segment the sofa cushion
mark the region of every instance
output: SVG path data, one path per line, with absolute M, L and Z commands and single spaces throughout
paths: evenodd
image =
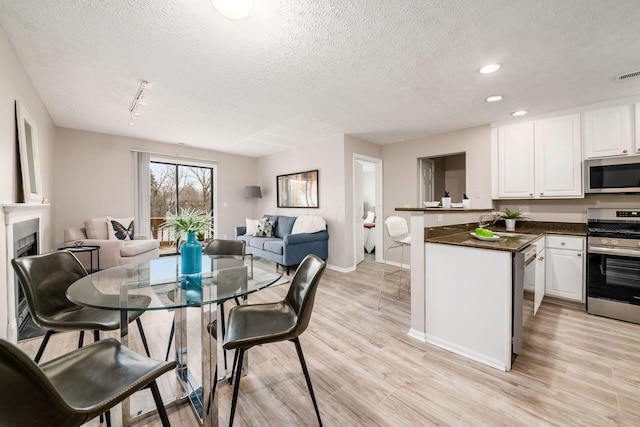
M 248 235 L 254 235 L 255 232 L 258 224 L 259 220 L 246 218 L 246 229 L 245 234 Z
M 282 239 L 276 239 L 272 240 L 270 239 L 266 241 L 265 241 L 263 245 L 265 251 L 271 252 L 279 255 L 283 255 L 283 248 L 284 244 Z
M 125 241 L 120 251 L 120 255 L 123 257 L 131 257 L 159 248 L 159 242 L 156 240 L 135 240 L 133 241 Z
M 107 225 L 109 232 L 109 240 L 134 240 L 135 235 L 134 230 L 134 217 L 122 218 L 115 218 L 107 216 Z
M 87 239 L 91 239 L 108 240 L 107 216 L 102 216 L 104 217 L 99 217 L 90 219 L 85 221 L 84 223 L 86 235 Z
M 275 222 L 267 219 L 268 218 L 264 218 L 260 220 L 259 219 L 254 236 L 259 237 L 266 237 L 270 238 L 273 237 Z
M 296 217 L 282 216 L 277 216 L 277 222 L 276 229 L 274 235 L 275 237 L 284 238 L 284 236 L 291 234 L 293 228 L 296 221 Z
M 266 246 L 269 242 L 278 241 L 282 242 L 282 239 L 272 238 L 257 238 L 255 237 L 250 239 L 247 243 L 248 246 L 254 248 L 262 250 L 265 250 L 265 244 Z

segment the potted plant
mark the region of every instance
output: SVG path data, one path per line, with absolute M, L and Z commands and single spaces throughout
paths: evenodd
M 186 241 L 184 241 L 180 247 L 181 263 L 181 273 L 186 274 L 199 273 L 201 269 L 202 245 L 198 241 L 196 237 L 196 233 L 203 233 L 212 231 L 212 213 L 202 210 L 187 208 L 182 208 L 178 214 L 167 213 L 165 217 L 165 221 L 159 228 L 168 228 L 174 231 L 177 243 L 186 236 Z
M 516 220 L 526 220 L 522 213 L 518 211 L 512 211 L 506 207 L 504 211 L 500 217 L 500 219 L 504 219 L 507 232 L 508 231 L 515 231 Z

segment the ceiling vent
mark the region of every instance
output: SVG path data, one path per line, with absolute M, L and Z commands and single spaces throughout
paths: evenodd
M 626 79 L 640 77 L 640 70 L 636 70 L 638 71 L 628 72 L 630 73 L 621 74 L 616 76 L 616 80 L 624 80 Z

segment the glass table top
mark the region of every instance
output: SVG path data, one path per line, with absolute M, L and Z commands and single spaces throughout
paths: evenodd
M 103 309 L 136 311 L 157 310 L 199 306 L 203 304 L 217 303 L 233 298 L 246 295 L 276 283 L 282 276 L 282 272 L 269 271 L 253 265 L 249 257 L 202 255 L 202 273 L 184 275 L 180 274 L 180 256 L 165 257 L 111 268 L 91 274 L 76 281 L 67 290 L 67 298 L 78 305 Z

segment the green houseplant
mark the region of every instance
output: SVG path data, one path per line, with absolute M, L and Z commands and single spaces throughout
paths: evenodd
M 203 233 L 212 231 L 212 213 L 196 209 L 187 208 L 180 210 L 180 213 L 167 213 L 165 217 L 165 222 L 159 227 L 173 230 L 177 243 L 186 236 L 186 241 L 184 241 L 180 247 L 181 263 L 181 273 L 186 274 L 199 273 L 201 269 L 202 246 L 198 241 L 196 237 L 196 233 Z
M 505 208 L 499 219 L 504 219 L 507 232 L 508 231 L 515 231 L 515 224 L 517 220 L 526 220 L 522 213 L 518 211 L 512 211 L 507 208 Z

